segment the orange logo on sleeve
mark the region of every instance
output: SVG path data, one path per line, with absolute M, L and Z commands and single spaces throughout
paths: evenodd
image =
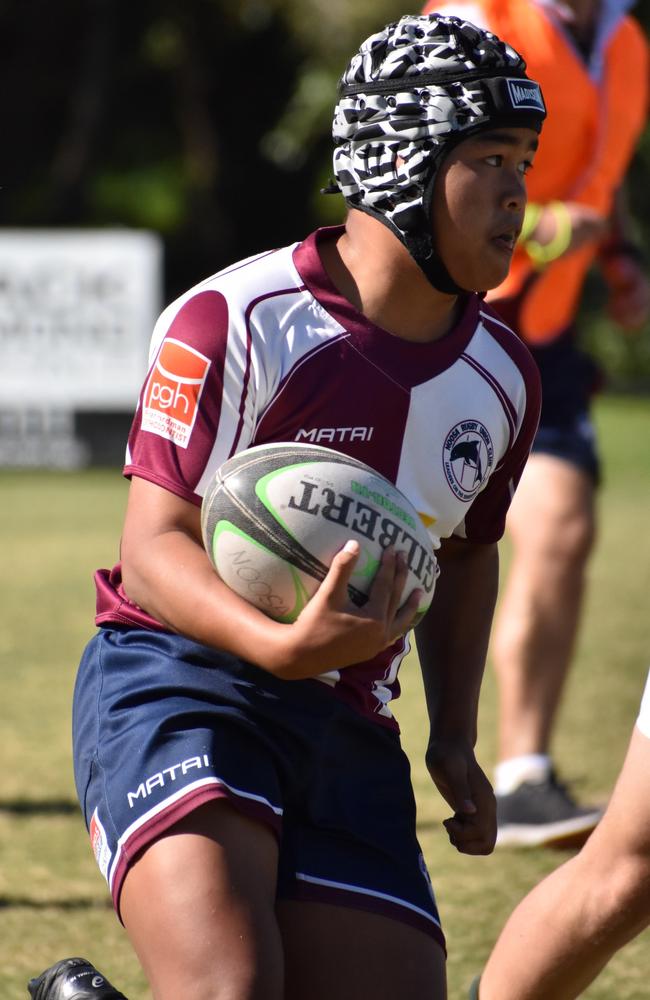
M 171 441 L 183 448 L 187 448 L 197 415 L 199 402 L 210 364 L 210 360 L 193 348 L 173 338 L 167 338 L 163 342 L 144 392 L 142 419 L 142 429 L 158 435 Z

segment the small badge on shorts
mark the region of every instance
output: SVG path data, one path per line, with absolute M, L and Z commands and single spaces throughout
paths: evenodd
M 99 818 L 98 808 L 96 808 L 91 818 L 89 831 L 91 844 L 96 861 L 103 876 L 108 882 L 108 871 L 112 855 L 108 842 L 105 830 Z
M 487 428 L 477 420 L 464 420 L 455 425 L 448 434 L 445 440 L 443 450 L 443 465 L 446 478 L 451 489 L 458 498 L 464 501 L 471 501 L 489 477 L 494 461 L 494 447 Z
M 418 862 L 421 873 L 427 885 L 428 891 L 435 906 L 437 907 L 437 904 L 431 878 L 423 854 L 420 852 L 418 856 Z

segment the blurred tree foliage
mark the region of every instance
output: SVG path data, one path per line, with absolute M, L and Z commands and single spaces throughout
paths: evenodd
M 165 236 L 167 298 L 235 259 L 300 238 L 328 214 L 338 219 L 342 211 L 340 198 L 322 198 L 317 191 L 327 179 L 330 156 L 329 126 L 337 79 L 351 52 L 365 35 L 401 12 L 394 0 L 350 4 L 345 0 L 122 0 L 69 0 L 55 9 L 41 0 L 0 2 L 3 161 L 0 171 L 0 226 L 121 226 L 153 228 Z
M 395 0 L 178 0 L 69 0 L 54 7 L 41 0 L 0 0 L 3 165 L 0 170 L 0 225 L 7 227 L 121 226 L 156 229 L 165 237 L 167 299 L 231 261 L 299 238 L 316 225 L 341 219 L 342 199 L 318 193 L 329 177 L 331 159 L 329 129 L 337 79 L 354 49 L 366 35 L 409 9 Z M 587 297 L 590 345 L 599 353 L 604 342 L 608 365 L 619 376 L 650 372 L 650 333 L 624 342 L 603 322 L 597 291 Z M 631 202 L 645 248 L 650 250 L 650 133 L 646 132 L 631 173 Z M 650 0 L 640 0 L 635 12 L 650 33 Z

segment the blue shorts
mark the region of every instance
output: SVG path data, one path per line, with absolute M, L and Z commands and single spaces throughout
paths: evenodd
M 572 464 L 588 474 L 596 485 L 600 480 L 600 463 L 596 447 L 595 433 L 589 415 L 585 413 L 578 415 L 571 426 L 540 425 L 531 449 L 533 453 L 552 455 Z
M 118 913 L 121 885 L 134 857 L 180 819 L 210 799 L 225 798 L 241 812 L 273 829 L 279 840 L 278 898 L 308 899 L 379 912 L 422 929 L 445 947 L 437 906 L 416 833 L 416 816 L 409 764 L 395 731 L 363 718 L 317 681 L 284 681 L 238 659 L 176 635 L 128 628 L 100 630 L 85 649 L 76 681 L 73 710 L 74 777 L 97 861 L 107 881 Z
M 589 416 L 590 401 L 600 382 L 600 373 L 594 362 L 576 346 L 573 331 L 568 331 L 565 335 L 548 346 L 529 348 L 539 368 L 542 387 L 542 405 L 539 428 L 532 448 L 533 452 L 549 454 L 571 463 L 584 471 L 598 484 L 600 477 L 600 466 L 594 429 Z

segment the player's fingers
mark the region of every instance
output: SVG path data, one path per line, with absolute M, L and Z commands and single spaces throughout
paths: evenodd
M 445 776 L 446 780 L 446 790 L 445 797 L 457 816 L 472 816 L 477 810 L 469 780 L 467 764 L 464 758 L 459 756 L 449 759 Z
M 450 843 L 461 853 L 472 855 L 482 855 L 489 854 L 494 850 L 495 830 L 483 828 L 482 824 L 469 822 L 458 817 L 453 817 L 443 821 Z
M 386 613 L 388 623 L 393 623 L 403 602 L 403 594 L 408 575 L 408 567 L 405 553 L 401 550 L 396 552 L 395 561 L 395 570 L 392 588 L 389 599 Z
M 347 541 L 341 550 L 334 556 L 327 574 L 320 586 L 318 592 L 322 597 L 333 603 L 348 604 L 348 585 L 360 553 L 360 547 L 357 541 L 352 539 Z
M 394 638 L 390 641 L 394 641 L 400 636 L 405 634 L 412 626 L 414 619 L 418 612 L 423 595 L 423 591 L 419 588 L 415 588 L 409 595 L 406 601 L 404 602 L 395 615 L 391 627 L 391 634 Z
M 470 841 L 459 842 L 449 836 L 449 841 L 458 852 L 470 856 L 484 856 L 492 854 L 494 849 L 494 844 L 483 839 L 478 839 Z
M 387 619 L 398 570 L 399 556 L 392 545 L 383 551 L 381 560 L 370 587 L 368 600 L 365 606 L 365 611 L 368 616 L 383 619 Z

